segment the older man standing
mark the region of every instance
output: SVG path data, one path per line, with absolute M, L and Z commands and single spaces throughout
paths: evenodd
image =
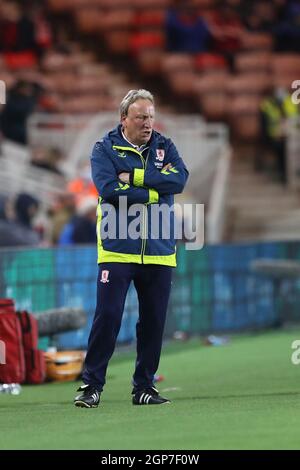
M 108 363 L 113 353 L 121 322 L 126 297 L 130 283 L 134 282 L 139 302 L 139 319 L 136 327 L 137 345 L 137 356 L 133 380 L 132 401 L 134 405 L 159 404 L 169 403 L 169 400 L 159 395 L 154 386 L 154 376 L 159 364 L 165 320 L 171 286 L 172 268 L 176 266 L 175 242 L 172 228 L 174 222 L 172 214 L 156 228 L 151 217 L 151 206 L 165 204 L 170 207 L 174 204 L 174 194 L 182 192 L 188 176 L 188 172 L 172 141 L 153 130 L 154 118 L 154 98 L 148 90 L 129 90 L 120 105 L 120 124 L 100 141 L 95 144 L 91 159 L 93 180 L 99 193 L 98 218 L 97 234 L 98 238 L 98 256 L 99 270 L 97 288 L 97 303 L 95 315 L 89 338 L 88 347 L 83 374 L 84 385 L 77 390 L 81 392 L 74 400 L 75 405 L 88 408 L 97 407 L 104 384 Z M 126 237 L 109 235 L 104 237 L 101 227 L 104 207 L 111 207 L 116 214 L 117 226 L 120 220 L 120 212 L 125 210 L 120 200 L 124 195 L 129 208 L 138 203 L 141 208 L 140 237 L 132 237 L 129 232 Z M 163 237 L 163 224 L 168 224 L 171 228 L 169 237 Z M 125 220 L 127 230 L 132 220 L 126 209 Z M 155 228 L 159 236 L 155 237 L 151 236 Z M 116 226 L 120 232 L 125 227 Z

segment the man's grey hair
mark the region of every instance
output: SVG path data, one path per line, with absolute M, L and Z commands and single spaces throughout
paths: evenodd
M 126 95 L 121 102 L 120 107 L 120 116 L 121 118 L 125 116 L 127 116 L 128 112 L 129 106 L 135 102 L 139 99 L 146 99 L 150 100 L 153 104 L 154 106 L 154 98 L 152 94 L 148 91 L 144 89 L 140 89 L 138 90 L 130 90 Z

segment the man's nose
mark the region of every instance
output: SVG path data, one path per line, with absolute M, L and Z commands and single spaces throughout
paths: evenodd
M 149 116 L 147 117 L 145 117 L 144 120 L 144 125 L 146 125 L 150 127 L 151 127 L 152 123 L 151 117 Z

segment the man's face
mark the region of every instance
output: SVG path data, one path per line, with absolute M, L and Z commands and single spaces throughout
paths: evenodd
M 155 113 L 153 104 L 150 100 L 146 99 L 139 99 L 129 106 L 128 112 L 127 116 L 122 116 L 121 122 L 123 127 L 123 131 L 127 139 L 132 143 L 140 146 L 148 142 L 151 136 L 154 122 L 154 113 Z

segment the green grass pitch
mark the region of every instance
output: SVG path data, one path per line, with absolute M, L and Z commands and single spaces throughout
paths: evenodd
M 291 363 L 292 341 L 300 338 L 300 330 L 285 332 L 274 332 L 251 336 L 235 336 L 227 346 L 206 347 L 197 339 L 182 343 L 170 343 L 164 346 L 159 372 L 165 376 L 165 380 L 158 384 L 160 392 L 172 400 L 172 404 L 157 406 L 132 406 L 130 398 L 131 388 L 130 382 L 134 364 L 134 353 L 117 354 L 111 362 L 101 405 L 96 409 L 75 408 L 72 403 L 75 392 L 80 383 L 55 383 L 38 386 L 23 386 L 20 396 L 0 394 L 0 418 L 1 426 L 0 449 L 91 449 L 106 450 L 123 449 L 137 450 L 186 449 L 299 449 L 300 395 L 300 367 Z

